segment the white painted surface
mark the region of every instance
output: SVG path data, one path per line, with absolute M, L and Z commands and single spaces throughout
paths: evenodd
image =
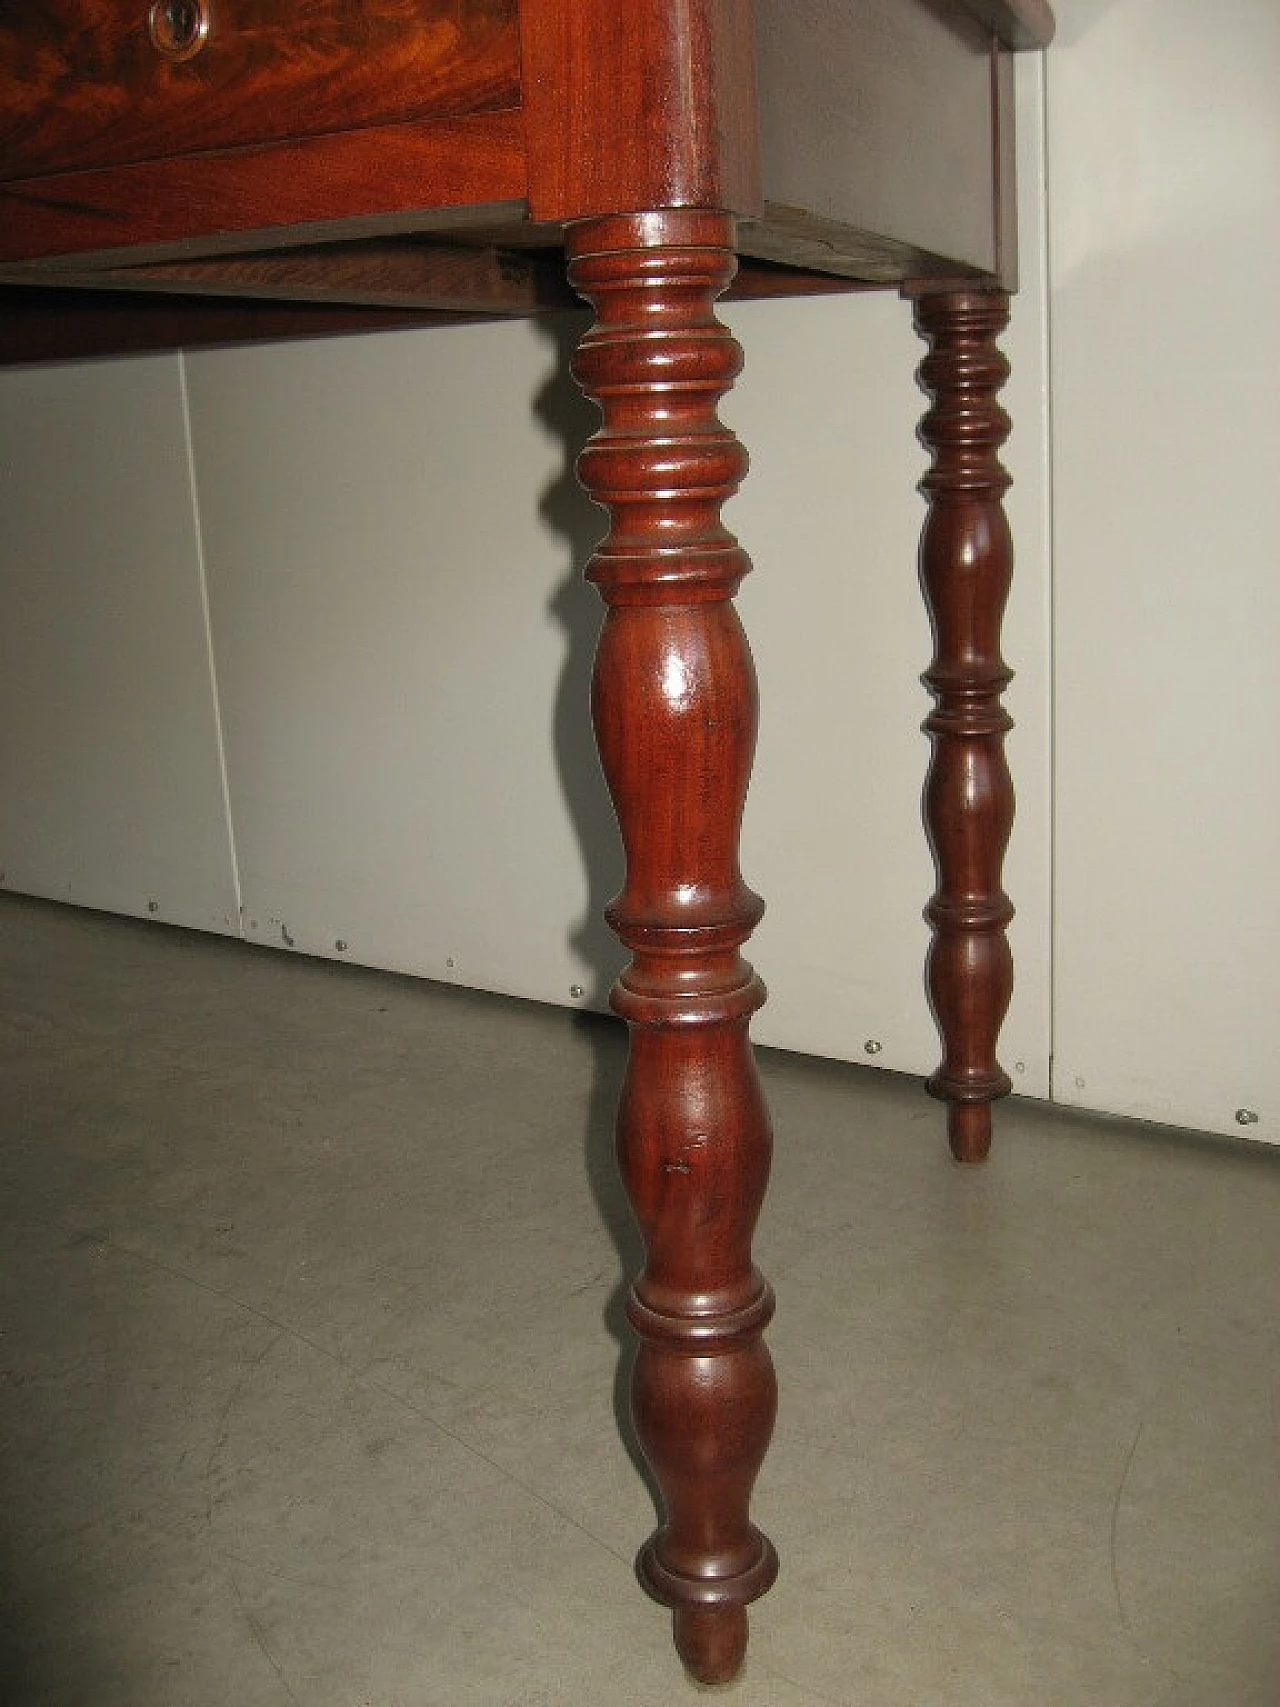
M 1280 490 L 1280 343 L 1273 295 L 1280 251 L 1280 20 L 1274 0 L 1136 0 L 1110 5 L 1078 2 L 1062 7 L 1062 35 L 1048 59 L 1052 281 L 1057 640 L 1055 1096 L 1091 1107 L 1280 1142 L 1280 885 L 1280 768 L 1272 677 L 1280 610 L 1277 494 Z M 1257 1125 L 1237 1125 L 1238 1107 L 1258 1113 Z
M 595 988 L 597 963 L 617 957 L 595 915 L 617 882 L 610 814 L 586 726 L 586 687 L 599 603 L 575 570 L 597 528 L 593 512 L 572 483 L 566 434 L 576 447 L 589 421 L 547 329 L 517 323 L 201 354 L 189 359 L 193 432 L 248 938 L 566 1003 L 573 983 Z M 602 871 L 593 890 L 584 867 L 584 846 Z
M 0 552 L 3 560 L 0 632 L 0 878 L 6 888 L 212 930 L 238 929 L 234 871 L 224 806 L 190 474 L 184 434 L 181 363 L 170 356 L 12 371 L 0 377 Z

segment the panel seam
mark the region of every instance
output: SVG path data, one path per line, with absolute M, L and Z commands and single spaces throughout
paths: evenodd
M 1058 733 L 1059 713 L 1056 638 L 1057 593 L 1056 582 L 1055 449 L 1052 225 L 1050 207 L 1052 191 L 1049 140 L 1049 70 L 1047 53 L 1039 52 L 1040 83 L 1039 144 L 1043 189 L 1039 234 L 1043 273 L 1043 315 L 1045 362 L 1044 455 L 1043 473 L 1045 494 L 1044 547 L 1047 580 L 1048 664 L 1049 873 L 1048 1064 L 1048 1096 L 1050 1103 L 1059 1102 L 1057 1047 L 1059 963 L 1058 854 L 1059 850 Z
M 244 940 L 244 915 L 240 864 L 231 799 L 224 727 L 209 591 L 203 520 L 194 447 L 186 352 L 178 351 L 179 383 L 188 478 L 194 526 L 197 575 L 205 640 L 206 662 L 211 693 L 215 739 L 225 827 L 230 858 L 235 913 L 234 934 Z

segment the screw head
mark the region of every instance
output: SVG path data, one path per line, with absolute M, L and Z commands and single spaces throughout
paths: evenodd
M 585 991 L 583 986 L 575 983 L 570 988 L 570 994 L 573 999 L 581 999 L 584 995 Z
M 1235 1114 L 1236 1122 L 1243 1126 L 1257 1124 L 1259 1120 L 1258 1112 L 1245 1108 L 1238 1108 Z
M 883 1045 L 878 1039 L 868 1039 L 864 1044 L 864 1050 L 866 1054 L 873 1056 L 882 1052 Z
M 346 952 L 348 947 L 347 942 L 343 939 L 336 939 L 334 945 L 336 951 L 341 952 Z

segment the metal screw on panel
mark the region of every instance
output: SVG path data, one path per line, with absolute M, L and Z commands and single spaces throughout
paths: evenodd
M 883 1046 L 879 1040 L 873 1039 L 868 1039 L 864 1044 L 864 1052 L 872 1056 L 879 1054 L 882 1050 Z
M 573 984 L 570 988 L 570 994 L 573 999 L 579 999 L 583 997 L 585 992 L 584 987 L 579 984 Z
M 149 913 L 155 915 L 159 910 L 159 903 L 154 900 L 148 900 L 147 907 Z
M 336 951 L 341 952 L 346 952 L 348 947 L 347 941 L 340 939 L 336 939 L 334 946 Z
M 1021 1061 L 1017 1061 L 1015 1064 L 1015 1070 L 1019 1073 L 1025 1073 L 1026 1069 L 1025 1062 Z
M 451 956 L 446 958 L 446 966 L 451 969 L 455 967 L 456 962 L 454 957 Z
M 1246 1108 L 1241 1108 L 1236 1110 L 1235 1117 L 1237 1123 L 1243 1126 L 1255 1124 L 1260 1120 L 1257 1112 Z

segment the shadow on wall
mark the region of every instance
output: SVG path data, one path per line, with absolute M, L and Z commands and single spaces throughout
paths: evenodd
M 570 373 L 570 359 L 591 319 L 585 313 L 550 316 L 535 323 L 555 354 L 555 363 L 533 406 L 543 428 L 564 447 L 563 466 L 539 503 L 543 520 L 566 544 L 566 572 L 548 607 L 565 632 L 565 655 L 554 707 L 553 738 L 558 776 L 580 849 L 588 890 L 587 907 L 572 935 L 572 946 L 589 971 L 578 1022 L 593 1045 L 593 1078 L 584 1143 L 586 1171 L 597 1206 L 619 1254 L 620 1277 L 605 1306 L 605 1324 L 620 1346 L 613 1406 L 620 1434 L 661 1515 L 656 1485 L 644 1459 L 631 1420 L 629 1394 L 636 1343 L 624 1312 L 630 1281 L 643 1263 L 643 1245 L 620 1180 L 615 1153 L 614 1130 L 625 1059 L 619 1021 L 602 1017 L 610 989 L 627 955 L 605 922 L 604 907 L 623 886 L 624 862 L 616 820 L 597 756 L 590 716 L 591 678 L 604 605 L 582 574 L 607 525 L 603 511 L 587 497 L 574 474 L 578 454 L 599 423 L 598 410 L 579 391 Z

